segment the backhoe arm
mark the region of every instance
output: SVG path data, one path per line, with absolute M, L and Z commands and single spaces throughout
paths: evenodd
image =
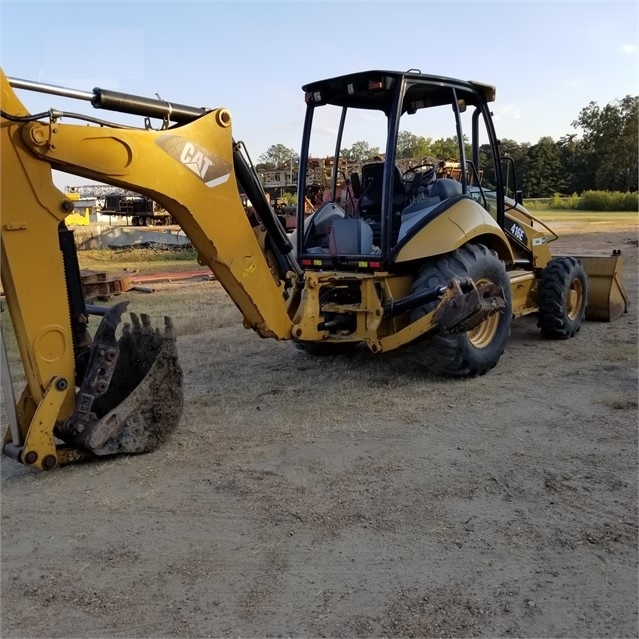
M 137 408 L 145 402 L 152 422 L 157 415 L 160 395 L 173 398 L 165 420 L 175 426 L 181 411 L 181 377 L 170 322 L 164 335 L 153 332 L 144 316 L 141 322 L 133 315 L 133 331 L 125 327 L 124 342 L 130 352 L 119 358 L 122 369 L 130 369 L 133 362 L 142 362 L 136 385 L 152 367 L 161 367 L 180 389 L 158 387 L 152 374 L 126 399 L 130 390 L 118 382 L 118 347 L 114 333 L 125 305 L 118 305 L 96 332 L 86 372 L 78 364 L 78 324 L 88 319 L 73 309 L 70 281 L 60 239 L 65 219 L 74 206 L 52 182 L 52 168 L 138 192 L 166 208 L 188 236 L 202 264 L 207 264 L 243 314 L 245 325 L 264 337 L 289 338 L 292 329 L 285 298 L 286 259 L 266 260 L 266 249 L 273 251 L 262 226 L 253 227 L 244 210 L 236 181 L 237 152 L 232 138 L 230 113 L 223 109 L 206 112 L 191 121 L 158 131 L 111 126 L 84 126 L 63 124 L 58 114 L 30 116 L 15 94 L 8 78 L 0 70 L 1 232 L 2 282 L 26 378 L 26 386 L 16 404 L 17 424 L 12 424 L 5 438 L 5 452 L 26 464 L 43 469 L 74 458 L 74 449 L 100 455 L 121 452 L 142 452 L 155 446 L 165 436 L 159 425 L 151 434 L 142 433 Z M 62 461 L 59 437 L 71 443 L 72 452 Z M 287 241 L 279 237 L 280 250 Z

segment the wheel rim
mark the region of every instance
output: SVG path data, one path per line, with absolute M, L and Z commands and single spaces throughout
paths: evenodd
M 580 279 L 574 279 L 567 294 L 566 305 L 567 314 L 571 322 L 578 319 L 583 303 L 583 286 Z
M 496 335 L 500 320 L 501 313 L 498 312 L 493 314 L 473 329 L 469 330 L 466 334 L 470 342 L 474 347 L 479 349 L 487 347 L 492 341 Z M 489 279 L 484 278 L 477 281 L 475 286 L 479 286 L 483 284 L 492 283 Z

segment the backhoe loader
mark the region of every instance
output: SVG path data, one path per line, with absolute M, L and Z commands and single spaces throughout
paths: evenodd
M 25 390 L 16 399 L 4 345 L 1 369 L 9 423 L 3 449 L 6 455 L 32 468 L 47 469 L 76 460 L 154 450 L 178 424 L 182 409 L 182 377 L 171 318 L 165 318 L 164 330 L 153 329 L 147 315 L 131 313 L 119 332 L 127 302 L 97 310 L 83 300 L 73 236 L 64 223 L 74 204 L 53 184 L 52 169 L 130 190 L 152 199 L 170 213 L 242 313 L 244 324 L 260 336 L 286 340 L 314 356 L 346 352 L 363 344 L 377 355 L 402 348 L 432 373 L 459 378 L 484 374 L 496 365 L 508 341 L 512 318 L 536 312 L 542 334 L 558 340 L 575 336 L 588 310 L 600 319 L 611 320 L 626 310 L 619 256 L 583 259 L 551 255 L 549 244 L 557 235 L 527 212 L 515 187 L 504 175 L 515 175 L 501 155 L 488 104 L 496 98 L 493 86 L 420 73 L 371 70 L 314 82 L 303 87 L 306 109 L 300 154 L 296 232 L 288 235 L 271 207 L 244 145 L 233 138 L 231 113 L 225 108 L 192 107 L 103 89 L 73 90 L 1 75 L 1 195 L 2 283 L 26 378 Z M 427 136 L 441 131 L 447 125 L 457 142 L 456 157 L 440 159 L 459 165 L 454 177 L 444 177 L 432 163 L 411 167 L 402 173 L 396 164 L 399 132 L 406 129 Z M 327 199 L 311 216 L 305 216 L 304 199 L 311 145 L 325 145 L 326 130 L 334 130 L 335 169 Z M 142 117 L 139 127 L 55 109 L 30 115 L 15 91 L 33 91 L 90 102 L 95 109 Z M 363 164 L 360 171 L 344 176 L 342 149 L 360 134 L 348 132 L 365 121 L 385 139 L 384 155 Z M 349 203 L 337 198 L 338 182 L 348 184 Z M 247 215 L 241 196 L 250 199 L 254 213 Z

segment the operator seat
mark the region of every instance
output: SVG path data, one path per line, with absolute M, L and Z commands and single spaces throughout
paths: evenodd
M 357 209 L 359 216 L 370 224 L 373 230 L 374 242 L 378 247 L 381 240 L 381 216 L 382 194 L 384 162 L 371 162 L 362 166 L 361 194 L 357 203 Z M 394 171 L 392 189 L 392 208 L 393 220 L 403 208 L 405 199 L 405 190 L 401 172 L 396 165 Z
M 381 211 L 383 176 L 384 162 L 373 162 L 362 166 L 362 175 L 361 186 L 362 192 L 357 204 L 359 213 L 362 218 L 380 219 Z M 392 204 L 393 212 L 401 210 L 403 206 L 405 192 L 401 173 L 398 167 L 394 166 L 393 195 Z

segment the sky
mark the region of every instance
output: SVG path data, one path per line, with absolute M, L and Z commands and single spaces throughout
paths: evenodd
M 183 1 L 121 2 L 117 0 L 50 1 L 0 0 L 0 65 L 7 76 L 91 92 L 95 86 L 194 106 L 227 107 L 233 116 L 233 136 L 245 143 L 254 162 L 272 145 L 281 144 L 299 151 L 305 106 L 302 84 L 365 69 L 407 70 L 414 67 L 425 73 L 484 82 L 498 88 L 493 110 L 498 137 L 535 144 L 544 135 L 557 140 L 566 134 L 579 133 L 571 124 L 592 100 L 601 106 L 627 95 L 639 95 L 639 2 L 554 0 L 550 2 L 425 0 L 409 2 L 343 0 Z M 31 114 L 55 107 L 116 120 L 110 112 L 94 110 L 89 103 L 21 90 L 18 95 Z M 310 149 L 320 155 L 333 150 Z

